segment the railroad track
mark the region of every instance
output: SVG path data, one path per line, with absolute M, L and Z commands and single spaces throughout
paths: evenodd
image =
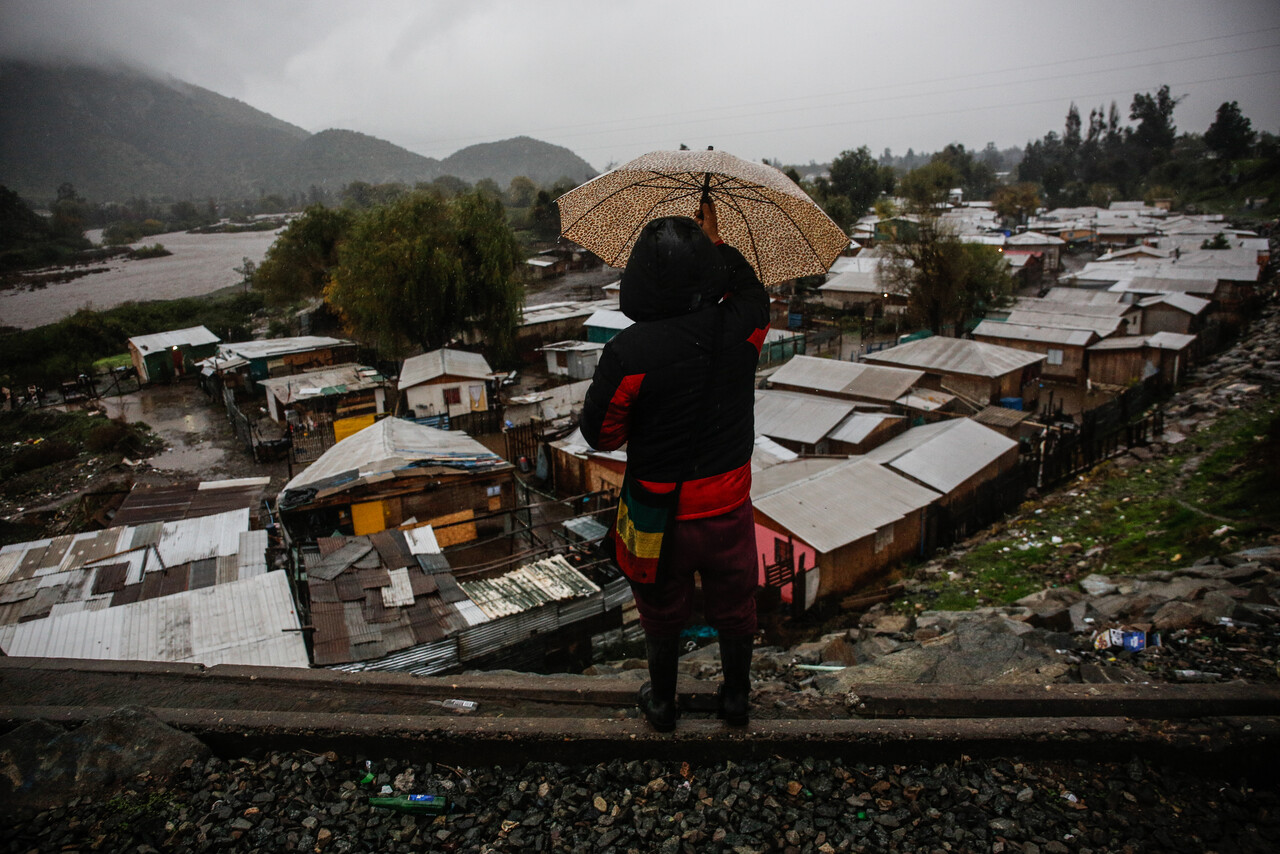
M 0 727 L 6 730 L 35 719 L 75 725 L 127 705 L 145 707 L 166 723 L 194 734 L 225 755 L 258 748 L 354 751 L 367 755 L 463 762 L 529 760 L 588 762 L 622 757 L 672 759 L 812 755 L 887 762 L 1004 755 L 1115 760 L 1117 753 L 1234 766 L 1273 775 L 1280 764 L 1280 686 L 1243 684 L 1049 685 L 1038 686 L 864 685 L 842 698 L 798 698 L 790 693 L 756 692 L 753 722 L 744 729 L 727 728 L 713 716 L 716 683 L 681 679 L 682 720 L 674 735 L 656 735 L 634 713 L 636 679 L 499 673 L 437 677 L 260 667 L 0 658 Z M 475 713 L 458 715 L 432 703 L 455 698 L 477 702 Z

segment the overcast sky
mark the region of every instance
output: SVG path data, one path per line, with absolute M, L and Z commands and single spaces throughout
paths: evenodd
M 370 134 L 437 159 L 468 145 L 526 135 L 570 148 L 600 170 L 654 149 L 710 145 L 750 159 L 771 158 L 790 164 L 827 161 L 849 148 L 934 151 L 953 141 L 978 150 L 991 140 L 1003 149 L 1059 130 L 1073 100 L 1087 123 L 1090 108 L 1117 101 L 1125 123 L 1134 92 L 1153 92 L 1164 82 L 1183 100 L 1174 114 L 1179 131 L 1205 131 L 1222 101 L 1235 100 L 1256 129 L 1280 131 L 1280 6 L 1276 0 L 1088 0 L 990 3 L 955 0 L 794 0 L 711 2 L 704 0 L 351 0 L 0 0 L 0 53 L 8 57 L 127 61 L 211 89 L 311 131 L 340 127 Z

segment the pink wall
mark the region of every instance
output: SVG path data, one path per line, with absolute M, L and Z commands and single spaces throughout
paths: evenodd
M 788 535 L 782 535 L 756 521 L 755 526 L 756 546 L 758 565 L 758 583 L 763 587 L 765 578 L 765 566 L 774 560 L 775 543 L 776 539 L 786 539 Z M 818 555 L 812 547 L 800 540 L 792 537 L 793 554 L 796 569 L 802 566 L 806 569 L 812 569 L 816 564 Z M 791 583 L 781 587 L 781 600 L 789 603 L 793 601 Z

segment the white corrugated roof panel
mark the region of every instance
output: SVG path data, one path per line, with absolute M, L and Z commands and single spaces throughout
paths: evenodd
M 197 346 L 220 343 L 221 339 L 203 326 L 196 326 L 183 329 L 132 337 L 127 341 L 144 354 L 164 350 L 172 347 Z
M 913 482 L 864 457 L 860 457 L 838 463 L 808 477 L 757 495 L 754 485 L 752 500 L 755 509 L 822 553 L 826 553 L 875 533 L 877 529 L 902 519 L 908 514 L 928 505 L 939 497 L 936 492 Z
M 966 417 L 912 428 L 866 454 L 866 458 L 884 464 L 944 494 L 950 492 L 1017 445 L 1015 441 Z
M 435 554 L 440 554 L 441 550 L 433 529 L 429 524 L 406 530 L 402 532 L 412 554 L 416 555 Z
M 258 577 L 99 610 L 83 610 L 60 616 L 0 627 L 0 642 L 7 654 L 21 656 L 194 662 L 209 666 L 217 664 L 238 664 L 309 667 L 300 626 L 284 571 L 274 571 Z
M 301 336 L 295 337 L 229 343 L 221 345 L 220 354 L 233 355 L 249 360 L 275 357 L 341 345 L 347 345 L 352 343 L 342 339 L 320 336 Z
M 446 348 L 442 348 L 408 358 L 403 362 L 397 388 L 401 390 L 444 376 L 452 376 L 476 379 L 485 379 L 493 372 L 483 354 Z
M 240 534 L 249 529 L 249 511 L 246 507 L 224 513 L 173 522 L 164 523 L 157 549 L 159 555 L 165 566 L 172 566 L 197 560 L 237 554 L 240 543 Z

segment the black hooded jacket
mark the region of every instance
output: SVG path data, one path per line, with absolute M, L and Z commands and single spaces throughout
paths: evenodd
M 670 217 L 650 222 L 636 241 L 621 281 L 620 310 L 635 322 L 605 346 L 584 404 L 580 430 L 591 447 L 609 451 L 627 445 L 628 473 L 658 492 L 682 481 L 678 518 L 699 518 L 723 514 L 741 505 L 750 494 L 750 459 L 754 442 L 754 374 L 769 318 L 767 293 L 741 252 L 725 244 L 714 245 L 692 218 Z

